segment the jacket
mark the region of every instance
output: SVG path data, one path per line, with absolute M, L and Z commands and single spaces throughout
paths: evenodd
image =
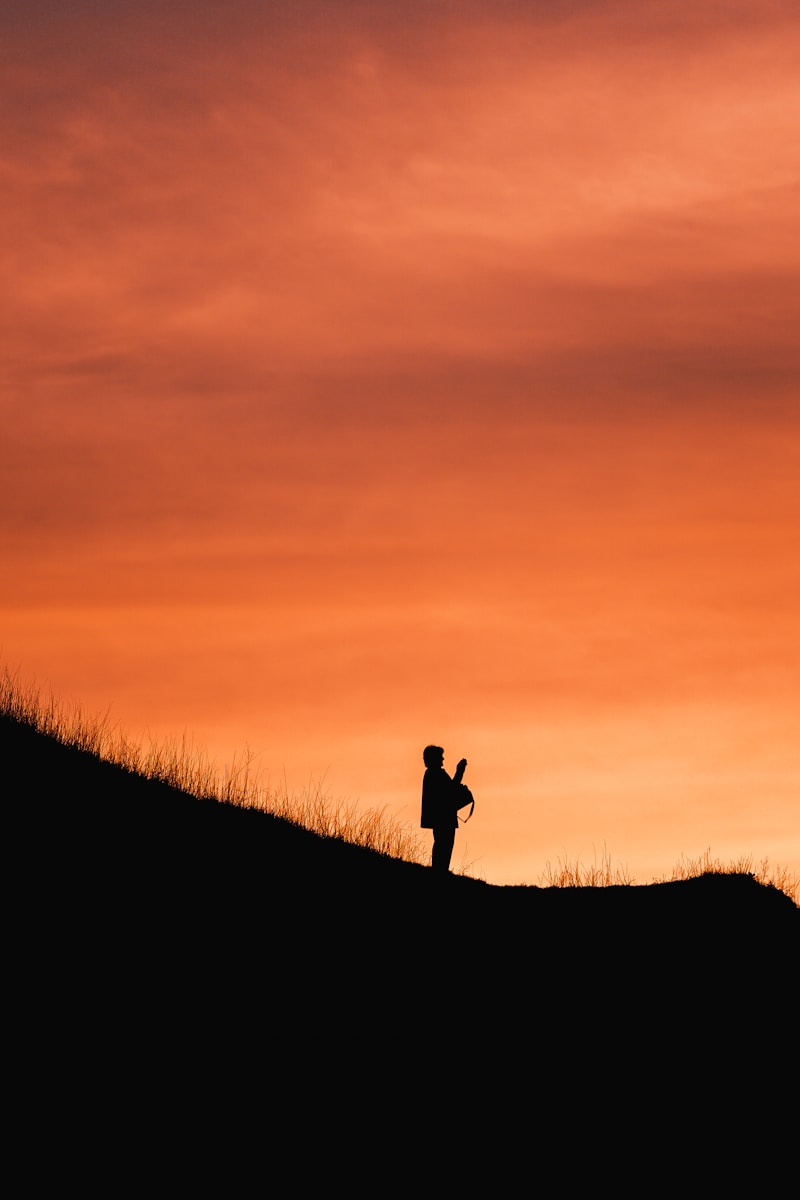
M 448 827 L 458 827 L 458 810 L 472 803 L 472 795 L 466 785 L 454 781 L 442 767 L 430 767 L 425 770 L 422 786 L 421 828 Z

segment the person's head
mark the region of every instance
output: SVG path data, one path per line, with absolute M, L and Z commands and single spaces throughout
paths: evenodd
M 423 750 L 423 760 L 426 767 L 438 767 L 442 766 L 444 757 L 444 751 L 442 747 L 430 745 Z

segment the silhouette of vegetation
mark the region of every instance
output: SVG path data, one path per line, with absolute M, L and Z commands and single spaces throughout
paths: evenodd
M 573 862 L 566 859 L 558 859 L 555 867 L 548 861 L 540 879 L 545 886 L 560 887 L 604 887 L 633 885 L 634 880 L 627 868 L 613 865 L 605 849 L 601 862 L 586 866 L 577 860 Z
M 800 879 L 786 868 L 770 864 L 767 858 L 762 859 L 760 863 L 755 863 L 751 854 L 747 855 L 727 864 L 723 864 L 718 858 L 712 857 L 709 846 L 700 857 L 693 859 L 684 857 L 674 866 L 670 875 L 657 880 L 655 882 L 672 882 L 710 875 L 740 874 L 749 875 L 761 882 L 774 887 L 788 895 L 796 904 L 800 904 Z
M 201 799 L 260 810 L 331 839 L 339 839 L 404 861 L 425 863 L 428 852 L 416 830 L 387 814 L 386 808 L 362 810 L 356 802 L 333 798 L 316 783 L 297 793 L 284 788 L 277 789 L 263 783 L 256 766 L 256 757 L 247 746 L 238 759 L 221 769 L 187 737 L 142 743 L 131 740 L 118 725 L 112 724 L 108 713 L 92 718 L 78 704 L 68 705 L 49 694 L 45 699 L 36 685 L 22 686 L 15 675 L 6 667 L 0 680 L 0 712 L 71 748 L 81 750 L 127 771 Z
M 682 858 L 668 875 L 656 877 L 654 883 L 674 882 L 710 875 L 749 875 L 764 884 L 774 887 L 788 895 L 796 904 L 800 904 L 800 879 L 786 868 L 770 864 L 766 858 L 756 865 L 751 854 L 727 864 L 712 856 L 710 848 L 696 858 Z M 632 886 L 635 881 L 627 867 L 613 864 L 605 849 L 601 861 L 586 865 L 578 861 L 558 860 L 555 866 L 548 861 L 539 881 L 544 885 L 554 887 L 599 887 Z

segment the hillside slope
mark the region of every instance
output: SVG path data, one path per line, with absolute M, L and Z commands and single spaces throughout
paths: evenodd
M 8 778 L 18 781 L 5 806 L 19 827 L 25 890 L 34 902 L 79 913 L 85 930 L 106 925 L 149 927 L 157 939 L 171 920 L 180 919 L 184 938 L 216 931 L 224 947 L 270 938 L 271 952 L 332 959 L 331 970 L 340 972 L 350 955 L 375 962 L 396 955 L 437 972 L 452 954 L 466 971 L 475 960 L 511 979 L 530 965 L 521 948 L 531 946 L 542 970 L 565 981 L 598 969 L 631 980 L 648 971 L 674 978 L 682 969 L 716 990 L 751 963 L 754 977 L 779 979 L 799 946 L 800 911 L 784 893 L 744 875 L 711 875 L 674 883 L 598 888 L 501 887 L 455 875 L 438 881 L 427 868 L 310 832 L 269 814 L 196 798 L 128 772 L 7 719 L 1 719 L 0 747 Z
M 719 938 L 741 947 L 795 945 L 800 929 L 800 910 L 785 894 L 746 875 L 709 875 L 678 882 L 637 886 L 554 888 L 499 886 L 455 875 L 436 881 L 426 867 L 399 861 L 367 849 L 316 834 L 268 813 L 195 797 L 131 773 L 3 716 L 0 720 L 0 752 L 10 784 L 5 808 L 23 831 L 31 878 L 38 876 L 45 891 L 57 886 L 64 898 L 108 888 L 117 900 L 142 911 L 178 896 L 203 908 L 239 906 L 241 920 L 256 921 L 259 910 L 281 907 L 284 920 L 312 923 L 310 914 L 340 906 L 354 922 L 375 921 L 378 908 L 413 926 L 427 910 L 454 914 L 475 933 L 488 926 L 496 937 L 501 929 L 537 928 L 553 949 L 561 936 L 583 938 L 601 932 L 610 950 L 613 941 L 635 937 L 643 954 L 655 935 L 685 939 L 687 951 Z
M 497 886 L 454 876 L 438 882 L 428 869 L 323 838 L 263 813 L 200 800 L 141 778 L 0 717 L 11 905 L 6 961 L 13 984 L 9 1029 L 32 1031 L 16 1089 L 83 1180 L 100 1162 L 129 1163 L 127 1181 L 163 1141 L 189 1136 L 193 1156 L 211 1154 L 230 1138 L 251 1140 L 242 1157 L 269 1153 L 269 1173 L 298 1170 L 318 1188 L 343 1171 L 351 1190 L 371 1192 L 401 1147 L 398 1171 L 411 1182 L 420 1131 L 435 1129 L 455 1147 L 459 1129 L 479 1128 L 459 1159 L 463 1186 L 502 1193 L 516 1189 L 520 1173 L 579 1139 L 579 1162 L 569 1164 L 572 1186 L 587 1185 L 600 1155 L 606 1171 L 630 1170 L 628 1142 L 681 1175 L 711 1155 L 715 1185 L 725 1178 L 724 1145 L 709 1151 L 709 1140 L 739 1127 L 751 1148 L 765 1136 L 784 1145 L 784 1078 L 796 1051 L 795 1019 L 800 912 L 787 896 L 746 876 L 714 876 L 648 887 L 553 889 Z M 91 1150 L 59 1135 L 65 1115 L 92 1131 Z M 215 1190 L 229 1195 L 237 1166 L 225 1157 Z M 129 1127 L 118 1116 L 135 1095 L 145 1106 Z M 443 1147 L 437 1170 L 451 1170 Z M 306 1137 L 317 1150 L 305 1164 Z

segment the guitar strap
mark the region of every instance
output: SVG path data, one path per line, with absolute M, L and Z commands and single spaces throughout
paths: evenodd
M 469 820 L 472 815 L 474 811 L 475 805 L 475 801 L 473 796 L 468 815 L 462 819 L 460 816 L 458 818 L 461 823 L 465 823 Z

